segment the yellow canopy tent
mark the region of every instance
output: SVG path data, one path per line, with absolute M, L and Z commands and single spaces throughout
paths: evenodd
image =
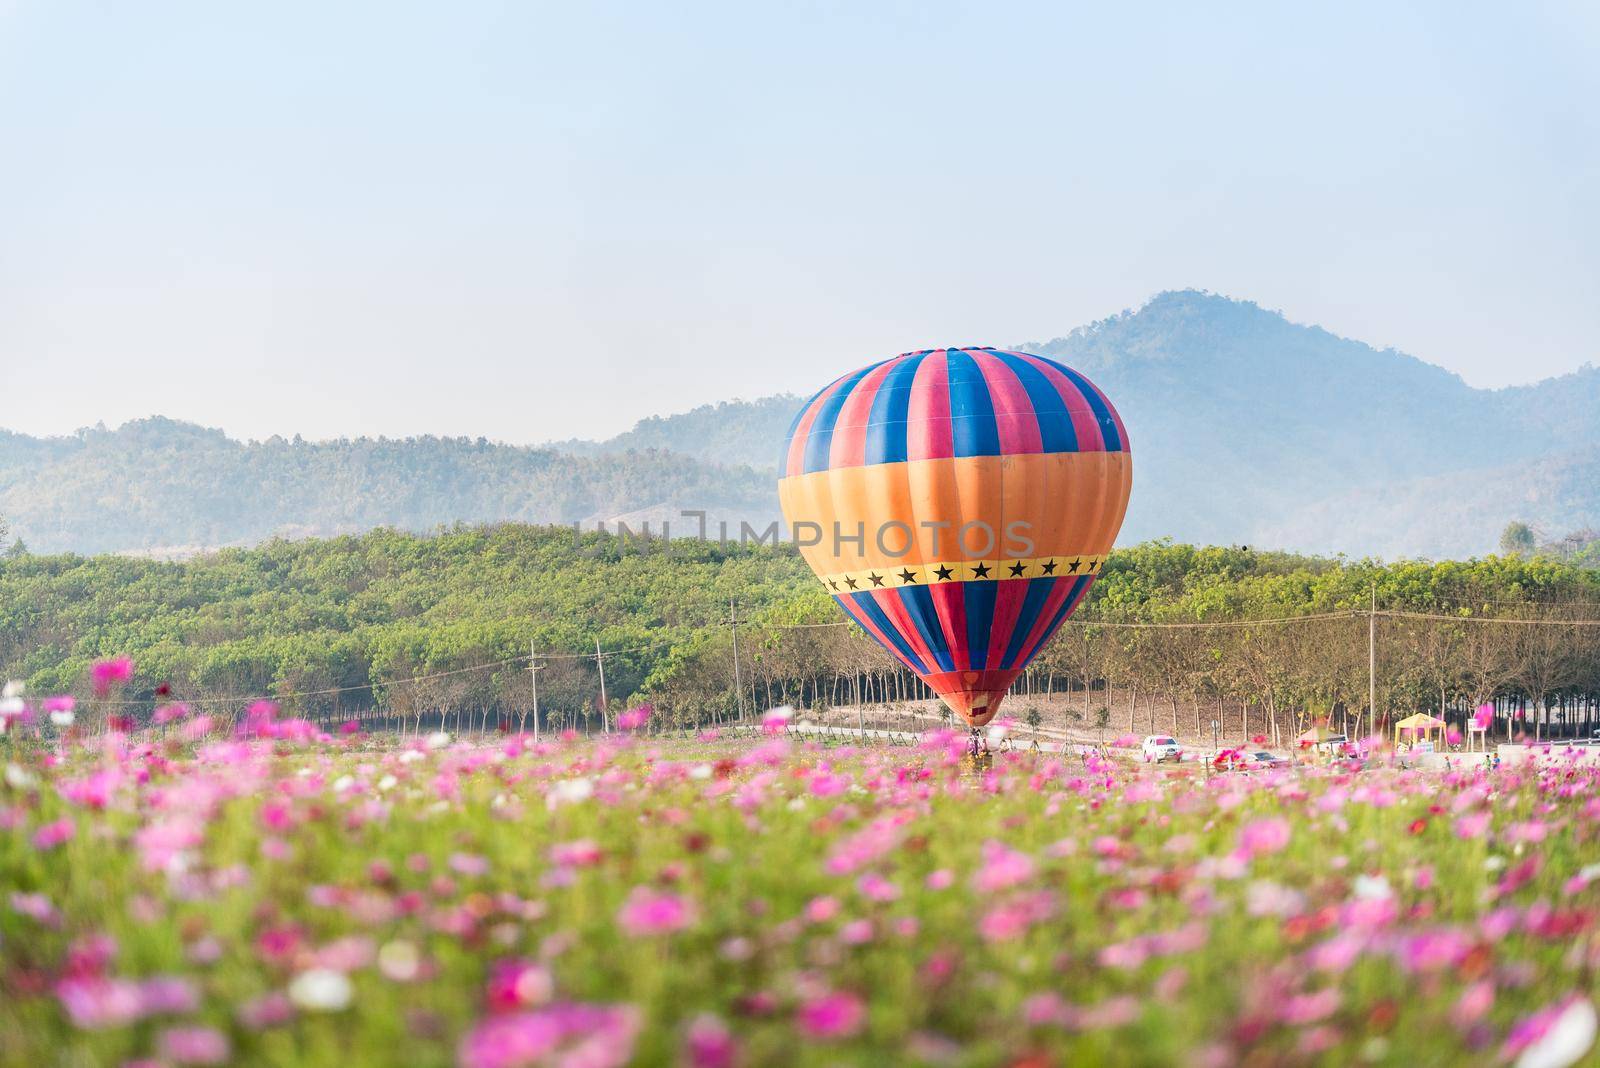
M 1417 713 L 1394 724 L 1394 734 L 1396 746 L 1400 745 L 1403 733 L 1409 736 L 1410 744 L 1414 745 L 1424 740 L 1431 741 L 1436 732 L 1442 737 L 1447 725 L 1443 720 L 1424 713 Z
M 1328 753 L 1332 751 L 1334 742 L 1344 740 L 1344 735 L 1325 725 L 1319 725 L 1308 729 L 1300 734 L 1296 740 L 1302 752 L 1312 753 L 1319 752 Z

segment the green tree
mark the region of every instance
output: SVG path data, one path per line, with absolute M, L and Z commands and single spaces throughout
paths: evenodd
M 1532 556 L 1536 550 L 1537 544 L 1534 532 L 1526 522 L 1514 521 L 1507 524 L 1500 537 L 1499 548 L 1502 555 L 1511 556 Z

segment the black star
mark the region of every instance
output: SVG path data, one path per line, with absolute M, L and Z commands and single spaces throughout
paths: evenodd
M 837 591 L 838 587 L 838 583 L 836 579 L 830 579 L 826 581 L 830 588 Z
M 898 576 L 902 581 L 903 584 L 911 584 L 915 582 L 915 575 L 907 569 L 903 569 Z
M 983 578 L 988 576 L 990 570 L 986 564 L 980 563 L 973 569 L 974 576 L 978 578 Z
M 856 579 L 852 577 L 847 577 L 845 581 L 848 587 L 853 590 L 858 588 L 858 583 Z
M 1076 574 L 1079 570 L 1080 560 L 1074 557 L 1069 568 L 1069 572 Z
M 1011 566 L 1009 570 L 1013 576 L 1021 576 L 1025 570 L 1025 566 L 1020 560 Z
M 868 577 L 872 583 L 874 587 L 882 587 L 884 579 L 884 577 L 872 572 Z
M 942 565 L 934 572 L 940 581 L 946 581 L 950 579 L 953 573 L 951 568 L 946 565 Z
M 1052 575 L 1057 567 L 1055 560 L 1050 560 L 1041 566 L 1042 573 L 1046 575 Z

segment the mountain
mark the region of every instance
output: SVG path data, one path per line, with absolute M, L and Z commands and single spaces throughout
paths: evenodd
M 775 518 L 770 478 L 746 469 L 724 468 L 659 450 L 576 456 L 552 449 L 496 445 L 480 439 L 440 438 L 241 442 L 209 429 L 159 417 L 129 423 L 116 430 L 88 430 L 71 437 L 39 439 L 0 431 L 0 511 L 32 551 L 130 551 L 179 556 L 201 549 L 256 543 L 269 538 L 354 533 L 382 526 L 421 531 L 458 522 L 582 523 L 589 530 L 599 520 L 663 502 Z
M 1446 557 L 1490 553 L 1507 521 L 1526 520 L 1552 536 L 1600 523 L 1600 370 L 1591 367 L 1529 386 L 1480 391 L 1436 365 L 1291 321 L 1253 303 L 1192 290 L 1159 294 L 1146 304 L 1054 339 L 1010 346 L 1052 356 L 1086 373 L 1114 399 L 1135 449 L 1134 488 L 1123 543 L 1159 537 L 1363 555 Z M 720 520 L 764 527 L 777 513 L 772 480 L 776 457 L 801 398 L 782 396 L 705 405 L 685 413 L 648 419 L 616 438 L 526 448 L 465 439 L 237 442 L 216 431 L 159 418 L 45 440 L 0 431 L 0 512 L 33 550 L 174 552 L 288 536 L 348 533 L 380 525 L 423 530 L 459 521 L 622 522 L 693 530 L 682 510 L 705 510 L 714 534 Z
M 1129 428 L 1135 455 L 1135 488 L 1124 537 L 1176 536 L 1189 540 L 1260 543 L 1305 551 L 1447 556 L 1489 552 L 1506 521 L 1522 517 L 1551 525 L 1600 518 L 1600 484 L 1562 475 L 1582 467 L 1561 457 L 1600 442 L 1600 370 L 1591 368 L 1529 386 L 1495 391 L 1474 389 L 1450 372 L 1390 349 L 1379 350 L 1246 303 L 1195 291 L 1162 293 L 1136 312 L 1126 312 L 1052 341 L 1019 346 L 1060 360 L 1084 372 L 1112 397 Z M 1520 492 L 1517 473 L 1548 465 L 1543 496 Z M 1463 507 L 1469 487 L 1474 507 Z
M 550 447 L 580 455 L 592 455 L 654 449 L 675 452 L 707 462 L 773 471 L 793 418 L 805 399 L 786 393 L 748 402 L 738 400 L 702 405 L 686 413 L 645 418 L 629 431 L 599 443 L 575 439 L 551 443 Z

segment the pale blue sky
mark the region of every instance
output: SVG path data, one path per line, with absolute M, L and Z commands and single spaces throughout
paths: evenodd
M 614 433 L 642 416 L 724 398 L 806 390 L 870 358 L 937 344 L 1006 344 L 1054 336 L 1173 287 L 1206 287 L 1445 365 L 1479 386 L 1523 382 L 1600 360 L 1600 27 L 1595 5 L 1198 4 L 680 3 L 78 3 L 71 0 L 0 0 L 0 426 L 46 433 L 162 412 L 247 435 L 450 432 L 523 442 Z

